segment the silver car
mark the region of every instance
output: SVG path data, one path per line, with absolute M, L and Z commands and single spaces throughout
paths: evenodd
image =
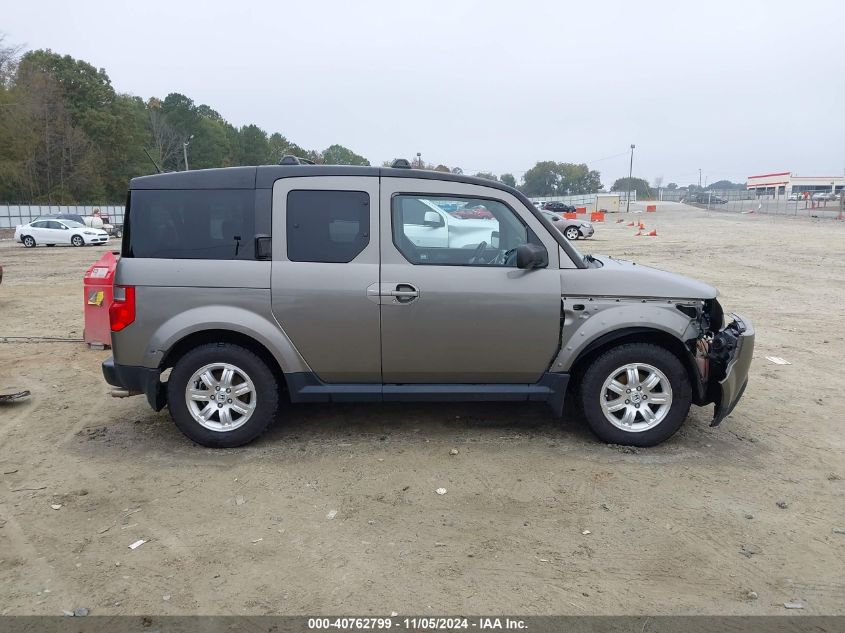
M 205 446 L 232 447 L 254 440 L 275 418 L 280 397 L 298 402 L 420 401 L 544 401 L 560 416 L 567 398 L 577 401 L 591 430 L 608 443 L 654 446 L 677 432 L 692 405 L 715 404 L 713 426 L 730 414 L 746 387 L 755 335 L 749 320 L 735 314 L 727 325 L 714 288 L 701 282 L 604 255 L 584 255 L 519 191 L 489 180 L 438 172 L 412 170 L 398 162 L 391 168 L 308 165 L 289 160 L 283 165 L 202 170 L 140 177 L 131 181 L 110 317 L 114 356 L 103 363 L 103 373 L 115 396 L 142 394 L 156 411 L 167 406 L 176 425 L 187 437 Z M 447 210 L 461 208 L 485 209 L 492 218 L 454 218 Z
M 567 219 L 560 215 L 549 211 L 542 211 L 542 214 L 553 223 L 553 226 L 563 233 L 568 240 L 573 241 L 582 238 L 588 238 L 594 235 L 595 229 L 592 223 L 584 220 L 576 220 Z

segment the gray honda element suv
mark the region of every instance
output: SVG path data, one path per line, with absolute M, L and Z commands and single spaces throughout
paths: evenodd
M 391 168 L 304 165 L 290 159 L 289 164 L 204 170 L 139 177 L 131 181 L 111 312 L 113 356 L 103 363 L 103 373 L 115 396 L 144 394 L 155 411 L 167 406 L 176 425 L 187 437 L 205 446 L 232 447 L 254 440 L 274 420 L 280 396 L 297 402 L 424 401 L 543 401 L 561 416 L 565 398 L 575 398 L 593 432 L 605 442 L 643 446 L 655 445 L 676 433 L 692 405 L 715 403 L 713 426 L 730 414 L 745 389 L 755 340 L 751 322 L 736 314 L 726 326 L 715 288 L 698 281 L 607 256 L 584 256 L 517 190 L 488 180 L 398 166 Z M 458 213 L 483 208 L 490 213 Z

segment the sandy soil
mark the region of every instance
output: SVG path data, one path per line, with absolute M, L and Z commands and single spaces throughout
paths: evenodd
M 634 237 L 624 224 L 600 225 L 595 239 L 578 245 L 595 253 L 611 253 L 697 277 L 721 288 L 723 305 L 750 316 L 758 332 L 750 385 L 736 412 L 719 429 L 708 428 L 711 407 L 693 410 L 682 431 L 660 448 L 633 450 L 599 444 L 578 419 L 554 420 L 543 405 L 286 405 L 273 429 L 253 445 L 237 450 L 209 450 L 191 444 L 171 424 L 167 412 L 153 413 L 142 398 L 111 399 L 98 366 L 108 352 L 89 351 L 82 343 L 17 341 L 4 336 L 82 337 L 82 273 L 103 249 L 30 249 L 0 241 L 0 261 L 6 272 L 0 291 L 0 382 L 32 389 L 30 402 L 0 409 L 0 604 L 9 614 L 60 614 L 64 608 L 88 607 L 92 614 L 461 613 L 584 614 L 661 613 L 782 614 L 784 601 L 803 600 L 806 614 L 845 614 L 845 535 L 832 530 L 845 527 L 845 449 L 842 360 L 845 350 L 845 222 L 708 212 L 667 204 L 656 213 L 635 216 L 660 232 L 657 238 Z M 772 365 L 766 355 L 784 356 L 792 365 Z M 140 538 L 148 541 L 133 551 L 127 546 Z

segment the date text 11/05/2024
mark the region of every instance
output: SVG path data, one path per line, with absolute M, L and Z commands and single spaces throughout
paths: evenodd
M 523 630 L 527 628 L 526 621 L 517 618 L 485 617 L 470 618 L 460 617 L 406 617 L 402 618 L 386 617 L 367 617 L 347 618 L 309 618 L 307 625 L 309 630 L 385 630 L 394 628 L 404 630 Z

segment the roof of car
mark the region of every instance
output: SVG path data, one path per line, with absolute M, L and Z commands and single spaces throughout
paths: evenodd
M 263 165 L 259 166 L 220 168 L 162 173 L 133 178 L 130 182 L 130 190 L 147 189 L 270 189 L 279 178 L 311 176 L 361 176 L 428 179 L 450 181 L 491 187 L 521 196 L 517 190 L 502 183 L 486 179 L 469 176 L 429 170 L 356 166 L 324 165 Z

